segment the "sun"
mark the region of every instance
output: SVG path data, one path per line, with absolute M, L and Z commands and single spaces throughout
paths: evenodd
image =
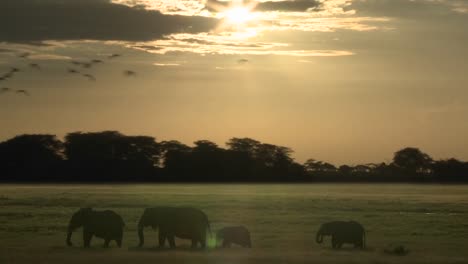
M 259 13 L 254 11 L 258 3 L 259 2 L 250 0 L 231 0 L 230 2 L 226 1 L 208 1 L 208 6 L 214 17 L 218 18 L 219 22 L 215 32 L 223 32 L 223 34 L 230 34 L 235 37 L 245 39 L 256 35 L 256 30 L 251 26 L 255 26 L 259 18 Z
M 244 24 L 253 19 L 255 17 L 254 16 L 247 7 L 234 7 L 232 8 L 226 10 L 226 11 L 222 12 L 222 16 L 225 18 L 227 23 L 234 25 L 239 25 Z

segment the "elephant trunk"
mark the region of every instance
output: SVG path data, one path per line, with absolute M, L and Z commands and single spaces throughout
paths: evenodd
M 319 244 L 323 242 L 323 234 L 322 236 L 321 232 L 318 232 L 316 236 L 316 243 L 320 243 Z
M 144 238 L 143 229 L 144 227 L 142 223 L 140 222 L 138 226 L 138 231 L 139 243 L 139 247 L 142 247 L 144 244 Z
M 71 237 L 73 232 L 73 228 L 70 226 L 69 225 L 68 230 L 66 242 L 68 246 L 72 246 L 73 245 L 71 241 Z

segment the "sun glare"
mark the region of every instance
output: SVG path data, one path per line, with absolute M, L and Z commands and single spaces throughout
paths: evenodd
M 243 24 L 253 19 L 253 15 L 248 8 L 242 7 L 234 7 L 223 12 L 223 16 L 229 24 L 240 25 L 238 24 Z

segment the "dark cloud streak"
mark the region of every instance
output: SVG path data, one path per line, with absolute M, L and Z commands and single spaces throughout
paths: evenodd
M 306 11 L 310 9 L 318 9 L 322 3 L 316 0 L 297 0 L 295 1 L 275 1 L 259 2 L 255 7 L 254 11 L 276 11 L 297 12 L 302 12 Z M 218 7 L 226 8 L 232 3 L 228 2 L 215 0 L 208 0 L 206 4 L 206 9 L 210 11 L 220 11 L 216 8 Z
M 300 0 L 298 1 L 291 1 L 267 2 L 259 3 L 255 9 L 255 10 L 260 11 L 280 11 L 299 12 L 306 11 L 310 9 L 319 9 L 321 3 L 315 0 Z
M 353 1 L 352 4 L 347 7 L 346 10 L 356 10 L 359 15 L 380 16 L 384 16 L 400 18 L 421 19 L 431 19 L 435 17 L 443 17 L 462 16 L 465 14 L 461 14 L 454 11 L 454 1 L 447 0 L 445 1 L 438 1 L 416 0 L 412 1 L 406 0 L 393 0 L 389 1 L 379 0 L 369 0 L 365 1 Z
M 43 0 L 39 1 L 29 0 L 1 0 L 0 5 L 0 42 L 32 43 L 49 40 L 109 40 L 132 41 L 145 41 L 159 39 L 166 35 L 174 33 L 196 33 L 209 31 L 217 25 L 217 19 L 196 16 L 164 15 L 158 11 L 149 10 L 139 7 L 130 7 L 112 3 L 107 0 Z

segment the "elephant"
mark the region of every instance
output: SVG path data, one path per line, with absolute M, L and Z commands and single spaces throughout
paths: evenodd
M 154 229 L 159 229 L 159 247 L 163 248 L 167 239 L 171 248 L 175 248 L 176 247 L 174 239 L 176 237 L 184 239 L 190 239 L 192 243 L 190 247 L 196 248 L 198 242 L 204 249 L 206 246 L 206 240 L 207 230 L 211 233 L 210 226 L 207 215 L 202 211 L 198 209 L 187 207 L 155 207 L 145 209 L 143 214 L 140 219 L 138 225 L 139 247 L 142 247 L 144 243 L 144 238 L 143 231 L 144 227 L 150 226 Z
M 322 224 L 316 235 L 316 243 L 323 243 L 323 236 L 332 236 L 332 247 L 336 249 L 341 248 L 344 243 L 354 244 L 354 246 L 363 249 L 365 246 L 365 231 L 362 225 L 357 222 L 353 221 L 335 221 Z
M 107 249 L 111 240 L 115 240 L 119 248 L 121 247 L 122 243 L 124 222 L 121 216 L 110 210 L 100 211 L 96 211 L 91 208 L 82 208 L 74 213 L 68 225 L 68 232 L 66 242 L 68 246 L 72 246 L 71 238 L 73 231 L 80 227 L 83 227 L 83 237 L 84 247 L 86 248 L 90 247 L 90 243 L 93 236 L 105 239 L 104 246 Z
M 230 247 L 232 243 L 233 244 L 236 244 L 245 247 L 251 248 L 251 244 L 250 233 L 246 227 L 242 226 L 230 226 L 232 227 L 227 227 L 223 228 L 217 232 L 216 239 L 217 237 L 217 241 L 223 240 L 222 248 L 223 247 Z

